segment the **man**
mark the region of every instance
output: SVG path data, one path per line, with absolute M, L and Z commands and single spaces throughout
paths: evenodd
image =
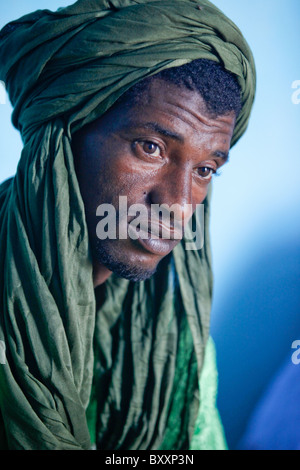
M 255 70 L 252 55 L 240 32 L 223 14 L 207 1 L 81 0 L 58 12 L 39 11 L 10 24 L 1 32 L 1 79 L 5 81 L 14 108 L 13 121 L 23 135 L 24 148 L 15 178 L 4 183 L 0 188 L 1 212 L 1 298 L 0 339 L 5 346 L 5 360 L 0 369 L 2 430 L 2 446 L 12 449 L 90 449 L 92 443 L 98 449 L 178 449 L 225 448 L 225 442 L 215 406 L 215 372 L 214 355 L 209 335 L 209 315 L 212 290 L 208 230 L 209 205 L 208 188 L 213 174 L 227 161 L 229 149 L 246 130 L 255 91 Z M 187 249 L 189 229 L 187 225 L 196 209 L 204 203 L 205 244 L 197 250 Z M 114 209 L 118 230 L 115 236 L 104 236 L 101 224 L 110 206 Z M 126 198 L 129 207 L 139 206 L 145 217 L 136 229 L 132 212 L 121 218 L 121 198 Z M 152 206 L 169 207 L 169 223 L 159 216 L 150 228 Z

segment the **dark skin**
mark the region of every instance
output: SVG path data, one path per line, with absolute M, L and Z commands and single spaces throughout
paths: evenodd
M 128 206 L 139 203 L 145 205 L 150 213 L 151 204 L 177 204 L 178 209 L 173 218 L 189 220 L 197 205 L 204 201 L 213 175 L 227 160 L 236 119 L 234 112 L 213 118 L 208 112 L 204 101 L 200 95 L 196 92 L 170 84 L 160 79 L 155 79 L 141 100 L 131 107 L 122 102 L 113 107 L 98 120 L 88 125 L 74 136 L 73 147 L 76 170 L 85 208 L 93 259 L 95 288 L 104 283 L 113 271 L 130 279 L 145 279 L 153 274 L 162 258 L 172 250 L 179 240 L 172 240 L 172 227 L 170 231 L 170 240 L 156 241 L 151 240 L 146 241 L 127 239 L 105 240 L 100 243 L 96 235 L 96 226 L 99 220 L 96 214 L 97 207 L 104 203 L 112 204 L 118 210 L 119 196 L 128 196 Z M 118 266 L 123 266 L 123 271 L 118 272 Z

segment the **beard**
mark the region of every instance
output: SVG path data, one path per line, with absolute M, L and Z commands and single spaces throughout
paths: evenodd
M 98 239 L 94 250 L 93 257 L 95 260 L 103 265 L 108 269 L 118 276 L 126 279 L 130 281 L 137 282 L 144 281 L 150 278 L 154 275 L 157 270 L 157 266 L 156 268 L 150 270 L 137 265 L 133 265 L 128 262 L 123 261 L 118 255 L 119 252 L 110 248 L 106 243 Z

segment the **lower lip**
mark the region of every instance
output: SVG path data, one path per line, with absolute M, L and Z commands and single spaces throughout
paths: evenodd
M 165 256 L 170 253 L 177 244 L 178 244 L 179 240 L 154 239 L 152 238 L 138 238 L 138 240 L 137 240 L 141 246 L 149 252 L 153 254 L 161 256 Z

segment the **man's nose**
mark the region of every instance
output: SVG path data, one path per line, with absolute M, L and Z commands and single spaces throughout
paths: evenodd
M 192 177 L 191 170 L 187 168 L 180 168 L 176 167 L 171 171 L 165 172 L 156 184 L 152 188 L 150 192 L 149 197 L 151 204 L 163 205 L 171 212 L 171 216 L 175 221 L 183 222 L 184 226 L 190 219 L 193 213 L 192 182 Z

